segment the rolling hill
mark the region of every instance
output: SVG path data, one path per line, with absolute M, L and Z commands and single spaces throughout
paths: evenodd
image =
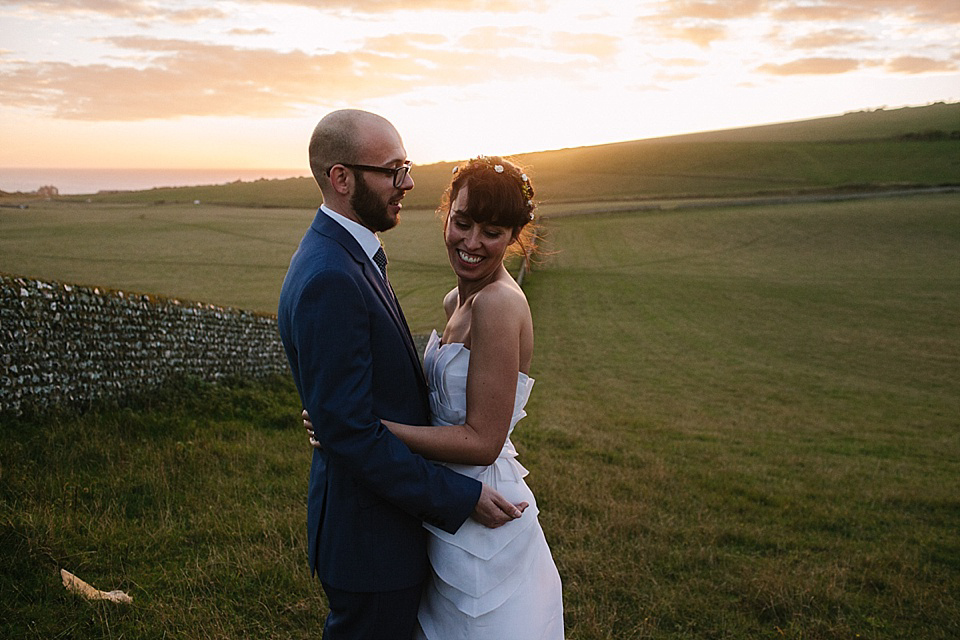
M 662 198 L 719 197 L 845 189 L 870 189 L 960 184 L 960 103 L 938 103 L 926 106 L 853 112 L 841 116 L 517 155 L 515 159 L 527 167 L 536 185 L 538 199 L 545 203 L 639 200 Z M 96 202 L 182 203 L 198 201 L 236 206 L 315 208 L 321 195 L 310 177 L 282 180 L 264 180 L 205 187 L 170 188 L 90 196 Z M 417 166 L 414 173 L 417 186 L 405 199 L 406 207 L 434 209 L 448 180 L 453 162 Z

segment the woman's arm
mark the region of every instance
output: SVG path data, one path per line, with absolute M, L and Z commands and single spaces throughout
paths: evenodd
M 431 459 L 459 464 L 480 465 L 492 464 L 499 454 L 506 438 L 513 413 L 520 360 L 520 337 L 527 306 L 518 304 L 517 293 L 509 288 L 488 287 L 475 296 L 472 302 L 470 337 L 470 361 L 467 379 L 467 410 L 466 423 L 461 425 L 423 427 L 399 424 L 384 420 L 383 424 L 409 446 L 413 451 Z

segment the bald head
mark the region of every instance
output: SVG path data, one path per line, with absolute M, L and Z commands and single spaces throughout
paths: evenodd
M 338 163 L 364 163 L 364 152 L 382 136 L 395 137 L 399 142 L 399 135 L 391 123 L 381 116 L 365 111 L 353 109 L 345 109 L 332 112 L 321 119 L 314 129 L 309 146 L 309 160 L 312 174 L 323 192 L 329 183 L 326 173 L 331 166 Z

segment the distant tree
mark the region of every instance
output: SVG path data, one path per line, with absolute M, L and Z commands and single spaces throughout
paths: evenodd
M 37 195 L 48 199 L 53 198 L 58 196 L 59 194 L 57 187 L 50 185 L 46 185 L 41 187 L 36 191 Z

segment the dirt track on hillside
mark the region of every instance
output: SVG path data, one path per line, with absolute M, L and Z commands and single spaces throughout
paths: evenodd
M 545 218 L 617 212 L 646 211 L 665 211 L 682 209 L 796 204 L 820 202 L 828 202 L 950 193 L 960 193 L 960 185 L 949 186 L 865 191 L 833 192 L 802 194 L 785 194 L 733 197 L 652 199 L 621 201 L 570 203 L 544 203 L 538 208 L 541 218 Z

